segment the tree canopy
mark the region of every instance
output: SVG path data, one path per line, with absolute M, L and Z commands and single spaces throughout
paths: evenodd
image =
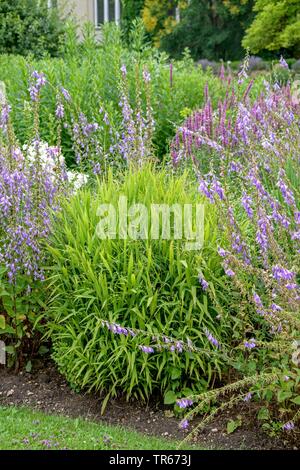
M 242 43 L 244 47 L 249 47 L 252 52 L 256 53 L 265 49 L 271 51 L 276 51 L 285 49 L 295 56 L 299 58 L 300 50 L 300 0 L 255 0 L 254 9 L 256 15 L 253 22 L 247 31 Z
M 181 13 L 181 20 L 169 34 L 164 37 L 161 42 L 163 48 L 175 57 L 180 55 L 186 47 L 190 48 L 192 56 L 196 59 L 202 58 L 211 59 L 240 59 L 245 54 L 241 44 L 245 29 L 249 26 L 253 17 L 252 7 L 253 5 L 253 0 L 191 0 L 188 7 Z

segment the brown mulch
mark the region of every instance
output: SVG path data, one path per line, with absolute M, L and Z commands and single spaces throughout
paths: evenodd
M 180 439 L 186 436 L 186 431 L 182 431 L 178 427 L 179 420 L 172 415 L 171 407 L 164 407 L 159 403 L 152 402 L 147 405 L 134 401 L 128 402 L 121 398 L 111 400 L 108 404 L 105 413 L 101 415 L 101 406 L 103 398 L 98 395 L 78 393 L 71 389 L 65 380 L 57 371 L 52 362 L 48 362 L 35 368 L 31 373 L 23 372 L 16 374 L 0 366 L 0 406 L 23 406 L 49 413 L 75 418 L 79 417 L 93 421 L 100 421 L 113 425 L 119 425 L 133 429 L 146 435 L 161 436 L 165 438 Z M 219 416 L 194 439 L 197 445 L 207 449 L 242 449 L 251 450 L 300 449 L 300 438 L 297 432 L 290 435 L 282 435 L 278 438 L 272 438 L 262 431 L 255 417 L 257 412 L 254 405 L 244 404 Z M 226 426 L 229 419 L 235 419 L 238 415 L 242 416 L 242 425 L 234 433 L 227 435 Z

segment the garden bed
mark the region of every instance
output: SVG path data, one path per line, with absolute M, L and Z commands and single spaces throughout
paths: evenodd
M 162 407 L 159 401 L 154 401 L 144 406 L 135 401 L 127 402 L 122 398 L 111 400 L 108 404 L 104 416 L 100 412 L 102 401 L 101 397 L 90 394 L 77 393 L 69 387 L 65 380 L 56 370 L 52 362 L 48 361 L 42 366 L 36 368 L 33 373 L 21 372 L 16 374 L 3 368 L 0 369 L 0 406 L 23 406 L 49 413 L 74 418 L 82 418 L 111 425 L 120 425 L 142 433 L 147 436 L 160 436 L 168 439 L 177 440 L 183 439 L 187 432 L 178 428 L 179 420 L 173 416 L 170 407 Z M 226 449 L 267 450 L 292 449 L 297 450 L 300 446 L 299 438 L 297 434 L 286 436 L 282 439 L 270 437 L 261 430 L 255 418 L 257 410 L 255 404 L 244 404 L 230 410 L 218 417 L 207 426 L 194 441 L 198 446 L 208 449 Z M 227 422 L 231 419 L 236 419 L 238 415 L 242 415 L 242 424 L 233 434 L 227 434 L 226 430 Z

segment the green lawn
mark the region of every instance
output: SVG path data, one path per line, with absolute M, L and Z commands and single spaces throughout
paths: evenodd
M 148 437 L 133 431 L 119 427 L 105 425 L 105 424 L 86 421 L 82 419 L 71 419 L 63 417 L 43 414 L 43 413 L 29 410 L 24 408 L 8 408 L 0 407 L 0 450 L 22 450 L 61 449 L 84 450 L 102 450 L 106 449 L 127 450 L 175 450 L 177 443 L 160 438 L 152 437 Z

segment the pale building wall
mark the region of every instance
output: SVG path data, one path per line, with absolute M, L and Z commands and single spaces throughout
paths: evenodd
M 81 24 L 87 21 L 95 22 L 94 1 L 92 0 L 59 0 L 58 2 L 61 7 L 67 14 L 72 12 L 73 14 Z
M 90 0 L 78 0 L 74 2 L 74 12 L 77 17 L 80 21 L 90 21 L 94 23 L 95 19 L 94 18 L 94 2 Z

